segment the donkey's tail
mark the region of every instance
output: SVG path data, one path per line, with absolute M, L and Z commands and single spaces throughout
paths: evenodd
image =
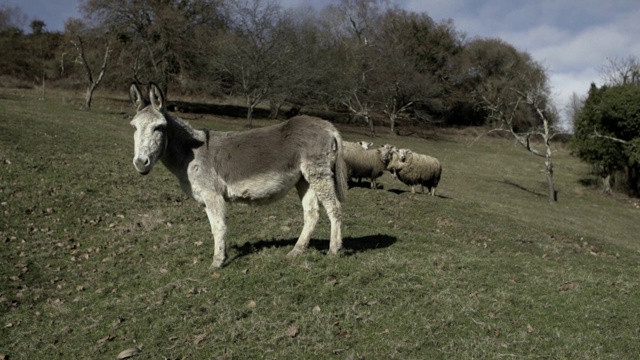
M 342 139 L 339 133 L 336 130 L 334 133 L 334 143 L 333 149 L 335 152 L 334 177 L 335 188 L 337 197 L 340 201 L 344 201 L 346 198 L 348 187 L 348 171 L 347 166 L 344 160 L 343 153 L 343 146 Z

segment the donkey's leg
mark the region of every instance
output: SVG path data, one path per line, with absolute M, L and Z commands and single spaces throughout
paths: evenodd
M 332 177 L 322 177 L 312 180 L 311 184 L 311 188 L 315 191 L 318 198 L 325 209 L 330 220 L 331 226 L 331 236 L 329 254 L 336 255 L 342 247 L 341 222 L 342 222 L 341 204 L 337 197 L 335 189 L 334 181 Z
M 318 200 L 315 191 L 310 188 L 309 184 L 306 180 L 302 179 L 295 185 L 303 206 L 304 222 L 303 229 L 293 249 L 289 252 L 288 256 L 295 256 L 301 254 L 308 246 L 312 233 L 314 230 L 319 218 L 319 211 Z
M 223 198 L 219 196 L 213 195 L 206 198 L 205 197 L 206 213 L 210 223 L 211 229 L 214 239 L 214 252 L 213 261 L 211 265 L 212 268 L 220 268 L 224 262 L 226 257 L 225 253 L 226 251 L 225 238 L 227 226 L 226 227 L 225 216 L 226 205 Z

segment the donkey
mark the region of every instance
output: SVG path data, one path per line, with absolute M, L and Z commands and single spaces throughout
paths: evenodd
M 304 218 L 303 230 L 288 256 L 300 255 L 307 247 L 319 217 L 318 199 L 327 212 L 331 225 L 331 234 L 329 254 L 336 255 L 342 246 L 341 225 L 342 220 L 341 203 L 345 198 L 347 190 L 347 171 L 343 156 L 341 136 L 332 124 L 324 120 L 307 116 L 297 116 L 279 124 L 240 132 L 222 132 L 194 129 L 190 125 L 168 113 L 164 94 L 153 82 L 149 87 L 149 100 L 143 96 L 138 85 L 134 83 L 130 88 L 130 98 L 138 110 L 130 123 L 135 128 L 134 139 L 135 153 L 132 164 L 140 174 L 147 175 L 159 159 L 177 177 L 184 192 L 205 206 L 214 239 L 214 253 L 212 267 L 220 269 L 226 258 L 225 236 L 227 229 L 225 218 L 227 202 L 259 204 L 279 199 L 295 186 L 302 203 Z

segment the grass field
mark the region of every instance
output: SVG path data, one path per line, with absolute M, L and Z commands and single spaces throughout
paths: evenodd
M 35 92 L 0 89 L 0 359 L 114 359 L 124 349 L 140 348 L 136 359 L 466 359 L 474 358 L 631 359 L 640 355 L 640 215 L 639 201 L 581 185 L 591 178 L 589 169 L 560 146 L 554 156 L 559 202 L 548 203 L 542 160 L 527 153 L 508 139 L 474 138 L 446 131 L 424 138 L 379 136 L 375 144 L 390 143 L 439 157 L 444 169 L 438 197 L 412 193 L 386 175 L 381 180 L 384 189 L 351 188 L 344 207 L 344 250 L 339 257 L 326 256 L 330 224 L 323 213 L 308 252 L 293 260 L 286 257 L 302 227 L 302 210 L 294 191 L 281 201 L 265 207 L 232 206 L 229 211 L 229 261 L 221 270 L 210 270 L 213 242 L 204 210 L 180 192 L 177 182 L 161 164 L 145 177 L 138 175 L 131 163 L 133 152 L 132 128 L 127 123 L 134 111 L 126 98 L 96 99 L 93 112 L 80 111 L 56 94 L 41 102 Z M 190 121 L 195 127 L 241 130 L 245 120 L 204 117 Z M 358 131 L 340 126 L 344 139 L 359 140 Z

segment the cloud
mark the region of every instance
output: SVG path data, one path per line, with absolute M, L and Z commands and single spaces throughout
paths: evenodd
M 600 68 L 610 59 L 621 59 L 631 56 L 640 57 L 640 7 L 637 0 L 621 0 L 610 2 L 598 0 L 583 0 L 578 3 L 573 0 L 543 0 L 526 2 L 506 0 L 438 0 L 426 2 L 419 0 L 407 0 L 400 3 L 408 10 L 427 13 L 436 21 L 448 18 L 452 18 L 457 29 L 467 34 L 467 38 L 500 38 L 520 50 L 528 52 L 532 57 L 547 69 L 556 107 L 562 112 L 572 94 L 585 96 L 592 82 L 601 85 Z

